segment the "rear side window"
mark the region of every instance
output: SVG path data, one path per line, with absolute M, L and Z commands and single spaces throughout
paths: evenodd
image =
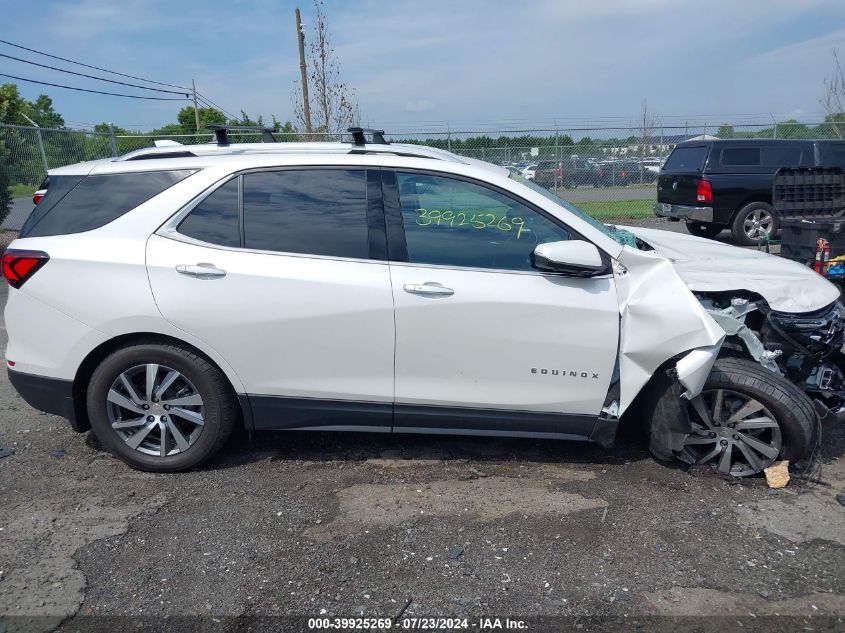
M 368 234 L 366 190 L 366 171 L 361 169 L 315 169 L 311 170 L 287 170 L 244 174 L 243 182 L 244 247 L 252 249 L 363 259 L 368 258 Z
M 693 170 L 700 171 L 703 167 L 708 148 L 707 146 L 694 146 L 690 147 L 676 147 L 671 154 L 664 165 L 663 169 L 669 171 L 674 171 Z
M 195 170 L 174 170 L 166 171 L 108 174 L 83 177 L 51 178 L 47 194 L 28 219 L 21 231 L 20 237 L 33 237 L 72 234 L 91 230 L 104 226 L 192 174 Z
M 239 212 L 238 207 L 239 203 L 238 178 L 236 178 L 221 186 L 200 202 L 179 225 L 177 231 L 183 235 L 208 243 L 231 247 L 240 247 Z

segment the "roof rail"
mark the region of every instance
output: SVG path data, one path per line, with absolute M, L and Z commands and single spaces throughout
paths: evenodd
M 207 125 L 206 128 L 214 132 L 216 141 L 218 146 L 229 146 L 228 131 L 242 131 L 261 132 L 262 136 L 262 142 L 267 143 L 273 143 L 278 142 L 272 134 L 272 129 L 259 126 L 220 125 Z
M 353 135 L 353 144 L 357 146 L 363 146 L 367 144 L 365 133 L 371 134 L 372 139 L 371 143 L 386 145 L 390 143 L 384 139 L 384 130 L 378 130 L 369 128 L 355 127 L 350 127 L 347 131 Z

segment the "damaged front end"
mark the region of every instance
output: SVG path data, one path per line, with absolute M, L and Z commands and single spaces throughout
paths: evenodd
M 834 420 L 845 411 L 845 355 L 841 352 L 845 339 L 845 309 L 838 301 L 813 312 L 791 313 L 771 310 L 765 300 L 746 297 L 728 296 L 727 292 L 717 295 L 705 295 L 698 297 L 706 309 L 725 330 L 729 337 L 725 344 L 728 349 L 740 353 L 746 353 L 766 368 L 782 375 L 805 392 L 816 405 L 817 412 L 823 420 Z

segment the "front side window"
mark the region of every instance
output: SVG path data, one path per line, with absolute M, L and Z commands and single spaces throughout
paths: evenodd
M 825 167 L 836 166 L 845 168 L 845 144 L 837 143 L 820 143 L 820 150 L 821 166 Z
M 399 172 L 397 176 L 402 217 L 405 233 L 409 262 L 464 267 L 525 271 L 533 270 L 531 258 L 534 249 L 538 244 L 569 239 L 569 232 L 534 210 L 501 193 L 470 182 L 444 177 L 424 174 Z
M 361 169 L 304 169 L 248 173 L 243 175 L 243 200 L 244 246 L 250 249 L 363 259 L 368 257 L 368 239 L 366 185 L 366 171 Z
M 762 165 L 768 167 L 793 167 L 802 165 L 802 146 L 773 144 L 773 145 L 762 147 L 761 158 Z

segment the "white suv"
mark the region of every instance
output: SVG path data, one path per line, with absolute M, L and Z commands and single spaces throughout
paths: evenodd
M 33 407 L 67 417 L 78 432 L 92 428 L 104 445 L 132 467 L 153 471 L 178 471 L 198 466 L 221 448 L 237 424 L 249 431 L 293 429 L 528 436 L 612 442 L 623 413 L 638 412 L 655 456 L 713 463 L 723 474 L 755 474 L 778 458 L 801 459 L 813 444 L 817 415 L 842 406 L 842 326 L 837 289 L 810 270 L 789 261 L 685 235 L 604 226 L 552 194 L 503 168 L 422 146 L 367 142 L 359 129 L 352 143 L 227 144 L 224 130 L 217 145 L 148 148 L 120 157 L 51 170 L 47 193 L 3 257 L 3 272 L 11 287 L 5 313 L 9 339 L 6 355 L 11 383 Z

